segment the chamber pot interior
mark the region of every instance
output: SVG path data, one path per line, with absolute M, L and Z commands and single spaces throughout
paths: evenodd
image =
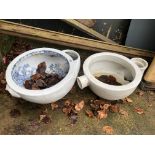
M 105 56 L 100 56 L 94 59 L 93 58 L 91 62 L 90 60 L 89 66 L 88 68 L 90 73 L 95 77 L 98 77 L 102 75 L 111 75 L 115 77 L 117 81 L 118 82 L 122 85 L 128 84 L 134 80 L 135 76 L 136 75 L 135 70 L 131 64 L 125 60 L 122 59 L 114 56 L 110 56 L 104 55 Z
M 69 63 L 67 59 L 62 55 L 58 53 L 50 51 L 39 51 L 37 52 L 31 53 L 21 58 L 17 61 L 13 67 L 11 72 L 11 76 L 13 80 L 18 86 L 23 87 L 24 87 L 24 83 L 27 79 L 28 81 L 32 75 L 36 73 L 36 70 L 39 63 L 45 62 L 47 67 L 46 69 L 46 73 L 53 73 L 57 74 L 61 77 L 64 78 L 67 74 L 69 71 Z

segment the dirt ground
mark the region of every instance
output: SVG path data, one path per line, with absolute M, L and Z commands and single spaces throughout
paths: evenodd
M 98 135 L 105 134 L 102 129 L 105 125 L 113 127 L 114 133 L 112 134 L 123 135 L 128 135 L 135 134 L 135 135 L 155 134 L 155 91 L 145 91 L 143 95 L 141 96 L 136 93 L 140 90 L 138 89 L 129 97 L 134 101 L 131 103 L 124 103 L 120 102 L 119 106 L 124 110 L 128 112 L 128 116 L 121 115 L 118 113 L 109 113 L 107 118 L 100 120 L 95 117 L 90 119 L 87 115 L 86 117 L 85 111 L 89 106 L 88 101 L 92 99 L 97 99 L 99 98 L 88 89 L 90 88 L 86 88 L 83 90 L 78 89 L 77 82 L 73 88 L 62 100 L 58 101 L 60 106 L 66 99 L 72 99 L 74 103 L 79 101 L 84 100 L 85 104 L 84 108 L 79 112 L 78 119 L 76 124 L 72 125 L 68 117 L 63 113 L 61 108 L 55 109 L 57 110 L 52 111 L 50 104 L 46 105 L 41 105 L 33 103 L 28 102 L 21 99 L 17 99 L 11 96 L 6 92 L 0 93 L 0 134 L 9 135 L 14 135 L 21 134 L 28 135 L 26 134 L 39 135 L 47 135 L 51 134 L 58 135 Z M 65 49 L 68 47 L 63 47 L 36 42 L 29 41 L 33 46 L 33 48 L 40 47 L 52 47 L 60 49 Z M 47 123 L 41 122 L 39 118 L 41 111 L 46 111 L 51 121 Z M 80 54 L 83 63 L 84 59 L 92 53 L 86 52 L 88 51 L 77 50 Z M 16 117 L 12 117 L 9 112 L 14 109 L 19 110 L 20 114 L 16 115 Z M 145 111 L 142 115 L 135 112 L 135 108 L 141 108 Z M 79 74 L 80 76 L 82 73 L 82 66 Z

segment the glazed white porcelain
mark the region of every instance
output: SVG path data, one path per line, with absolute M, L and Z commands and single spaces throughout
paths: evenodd
M 102 98 L 110 100 L 115 100 L 122 99 L 130 95 L 136 88 L 139 84 L 142 78 L 144 71 L 147 67 L 148 65 L 146 61 L 145 60 L 137 58 L 135 59 L 131 59 L 131 60 L 124 56 L 118 54 L 107 52 L 102 52 L 104 53 L 100 53 L 94 54 L 87 58 L 84 63 L 83 66 L 84 75 L 80 77 L 77 78 L 78 86 L 82 89 L 88 86 L 89 86 L 92 91 L 97 95 Z M 107 84 L 100 81 L 95 78 L 101 75 L 112 75 L 116 78 L 118 82 L 122 84 L 121 86 L 116 86 Z M 143 60 L 143 65 L 137 65 L 137 63 L 142 61 Z
M 131 61 L 132 61 L 138 66 L 142 73 L 142 75 L 148 66 L 148 62 L 145 60 L 141 58 L 132 58 Z
M 80 57 L 78 53 L 72 50 L 65 50 L 61 51 L 56 49 L 48 48 L 37 48 L 39 49 L 34 49 L 26 52 L 20 55 L 13 60 L 9 65 L 6 71 L 6 79 L 7 83 L 6 90 L 8 90 L 11 95 L 15 97 L 22 98 L 28 101 L 41 104 L 45 104 L 49 103 L 54 102 L 62 98 L 70 91 L 74 84 L 80 68 Z M 34 74 L 36 72 L 37 66 L 40 63 L 45 61 L 47 66 L 46 72 L 49 73 L 56 73 L 63 78 L 60 82 L 53 86 L 49 88 L 41 90 L 31 90 L 25 89 L 23 85 L 25 80 L 30 79 L 30 76 Z

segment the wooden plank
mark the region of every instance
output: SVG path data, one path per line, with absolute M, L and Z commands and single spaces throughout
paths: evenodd
M 154 57 L 151 64 L 147 70 L 146 74 L 144 75 L 144 79 L 146 82 L 153 83 L 155 84 L 155 57 Z M 154 85 L 154 87 L 155 87 L 155 86 Z
M 96 21 L 96 19 L 75 19 L 75 20 L 88 27 L 91 28 L 95 25 Z
M 109 39 L 103 35 L 99 33 L 91 28 L 88 27 L 76 20 L 72 19 L 62 19 L 62 20 L 71 25 L 84 32 L 91 36 L 103 41 L 111 43 L 116 43 L 110 39 Z
M 43 41 L 56 44 L 68 46 L 81 49 L 85 49 L 89 51 L 87 52 L 98 51 L 96 52 L 108 51 L 125 54 L 128 54 L 134 56 L 147 57 L 151 57 L 151 58 L 155 56 L 155 53 L 153 52 L 139 49 L 128 47 L 115 44 L 108 43 L 101 41 L 79 37 L 71 35 L 61 33 L 47 30 L 42 29 L 29 26 L 20 24 L 18 24 L 11 22 L 0 20 L 0 32 L 7 34 L 13 35 L 21 37 L 25 37 L 31 39 L 40 40 L 38 41 Z

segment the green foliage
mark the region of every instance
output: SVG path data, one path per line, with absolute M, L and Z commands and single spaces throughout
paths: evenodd
M 16 39 L 12 36 L 4 35 L 5 34 L 0 34 L 0 49 L 1 53 L 3 56 L 7 54 L 10 50 L 12 44 L 15 40 Z
M 3 57 L 7 55 L 7 53 L 9 53 L 11 47 L 13 42 L 15 41 L 15 37 L 6 35 L 4 34 L 0 34 L 0 66 L 2 66 L 2 61 Z

